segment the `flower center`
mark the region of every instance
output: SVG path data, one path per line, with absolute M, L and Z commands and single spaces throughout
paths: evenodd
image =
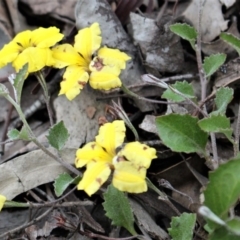
M 93 61 L 93 63 L 91 67 L 96 69 L 96 71 L 101 71 L 101 70 L 104 66 L 103 61 L 104 60 L 98 57 L 96 57 Z

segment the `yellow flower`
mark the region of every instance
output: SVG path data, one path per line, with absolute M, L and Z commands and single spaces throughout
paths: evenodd
M 6 200 L 6 197 L 2 195 L 0 195 L 0 211 L 1 211 L 3 207 Z
M 108 90 L 122 86 L 119 77 L 121 70 L 126 68 L 126 63 L 130 58 L 128 55 L 116 49 L 111 49 L 106 47 L 100 48 L 102 38 L 101 37 L 101 31 L 98 23 L 93 23 L 90 27 L 79 30 L 78 34 L 75 37 L 74 47 L 68 44 L 59 45 L 53 49 L 53 55 L 56 61 L 54 66 L 57 68 L 67 67 L 63 76 L 63 80 L 60 85 L 61 89 L 59 95 L 64 94 L 70 100 L 74 99 L 80 92 L 88 81 L 93 89 Z M 97 56 L 92 59 L 93 55 L 98 49 Z
M 113 180 L 112 180 L 114 187 L 122 191 L 133 193 L 139 193 L 147 191 L 147 185 L 145 180 L 147 168 L 150 166 L 152 159 L 156 158 L 156 150 L 146 145 L 139 142 L 135 142 L 127 143 L 117 154 L 116 149 L 122 146 L 125 136 L 125 126 L 123 120 L 118 120 L 111 123 L 107 123 L 99 128 L 99 135 L 96 136 L 95 141 L 87 144 L 84 147 L 77 150 L 76 155 L 75 164 L 78 169 L 86 165 L 86 170 L 81 181 L 79 182 L 78 187 L 79 190 L 83 190 L 90 196 L 96 192 L 109 177 L 113 170 Z
M 27 30 L 20 33 L 15 36 L 15 37 L 10 43 L 6 44 L 0 52 L 0 67 L 4 66 L 11 62 L 16 71 L 18 71 L 22 68 L 24 64 L 28 63 L 28 73 L 35 72 L 41 69 L 45 66 L 52 66 L 55 62 L 52 56 L 52 52 L 50 48 L 58 42 L 63 38 L 63 34 L 59 33 L 59 29 L 55 27 L 50 27 L 48 28 L 39 28 L 33 31 Z

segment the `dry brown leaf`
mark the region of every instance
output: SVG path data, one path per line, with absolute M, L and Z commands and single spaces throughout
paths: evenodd
M 9 201 L 20 194 L 36 187 L 43 184 L 54 181 L 60 173 L 68 172 L 67 169 L 62 166 L 57 162 L 44 153 L 42 150 L 36 150 L 23 155 L 16 158 L 0 165 L 0 191 L 2 195 L 6 196 Z M 62 152 L 62 157 L 67 163 L 72 164 L 74 163 L 76 149 L 64 149 Z
M 208 0 L 204 2 L 202 14 L 201 30 L 202 34 L 202 40 L 205 42 L 209 42 L 218 37 L 221 32 L 226 30 L 227 28 L 228 21 L 225 21 L 223 16 L 222 9 L 222 4 L 217 0 Z M 188 7 L 187 8 L 182 14 L 186 20 L 190 21 L 193 26 L 197 29 L 198 27 L 198 19 L 199 5 L 200 1 L 198 0 L 192 0 Z

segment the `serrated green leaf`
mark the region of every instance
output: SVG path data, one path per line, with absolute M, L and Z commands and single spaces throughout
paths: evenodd
M 103 204 L 104 209 L 106 212 L 106 216 L 110 218 L 112 220 L 112 224 L 126 228 L 132 235 L 136 235 L 136 232 L 134 228 L 134 219 L 131 207 L 130 206 L 128 199 L 123 192 L 122 192 L 117 189 L 111 184 L 110 186 L 109 184 L 107 191 L 103 194 L 105 202 Z
M 185 81 L 179 82 L 181 81 L 179 81 L 172 85 L 171 85 L 173 89 L 175 89 L 179 91 L 181 93 L 186 97 L 192 99 L 190 98 L 195 98 L 194 91 L 192 85 Z M 167 99 L 171 101 L 180 102 L 186 100 L 185 98 L 174 92 L 170 89 L 168 89 L 162 94 L 162 98 L 163 98 Z
M 9 95 L 9 92 L 6 86 L 0 83 L 0 96 L 4 96 L 2 97 Z
M 47 137 L 48 140 L 50 145 L 56 149 L 59 150 L 61 150 L 68 139 L 69 135 L 68 131 L 65 126 L 63 122 L 64 121 L 60 121 L 60 122 L 51 127 L 51 129 L 49 131 L 49 135 Z
M 28 63 L 26 63 L 19 71 L 16 75 L 16 76 L 14 80 L 13 86 L 14 86 L 16 96 L 15 97 L 18 104 L 20 104 L 21 100 L 21 98 L 22 90 L 25 79 L 27 73 L 28 67 Z
M 194 45 L 197 38 L 197 31 L 191 26 L 185 23 L 184 24 L 178 23 L 177 23 L 170 26 L 170 30 L 181 37 L 181 38 L 186 40 L 189 41 L 193 49 L 195 49 L 195 47 Z
M 226 59 L 226 55 L 222 53 L 218 53 L 220 54 L 215 54 L 208 56 L 210 57 L 205 57 L 204 60 L 203 67 L 207 77 L 211 76 L 214 73 L 218 70 L 220 66 L 224 63 Z
M 224 221 L 228 219 L 228 212 L 231 207 L 235 204 L 239 197 L 240 189 L 240 154 L 235 158 L 231 160 L 226 163 L 219 166 L 219 168 L 214 171 L 209 173 L 209 182 L 204 192 L 205 200 L 204 204 L 214 213 L 218 216 Z M 216 224 L 207 219 L 210 228 L 212 229 L 216 228 Z
M 54 184 L 54 190 L 57 197 L 60 197 L 70 184 L 75 183 L 75 182 L 77 179 L 79 183 L 79 177 L 73 178 L 67 173 L 63 173 L 62 175 L 61 173 L 55 181 Z
M 171 228 L 168 228 L 169 233 L 171 236 L 173 240 L 192 240 L 193 232 L 196 220 L 196 214 L 192 214 L 184 213 L 177 217 L 172 217 L 171 222 Z
M 20 132 L 16 129 L 12 129 L 8 131 L 7 135 L 10 140 L 15 140 L 19 139 L 19 134 Z
M 238 53 L 240 56 L 240 39 L 233 35 L 229 33 L 221 33 L 220 36 L 220 38 L 226 42 L 234 48 Z
M 199 125 L 202 130 L 207 132 L 210 133 L 210 132 L 217 133 L 223 133 L 231 142 L 232 140 L 232 133 L 233 131 L 230 126 L 230 120 L 224 115 L 211 115 L 210 117 L 206 118 L 203 119 L 198 122 Z
M 225 114 L 226 112 L 227 106 L 231 101 L 233 98 L 233 89 L 228 87 L 220 87 L 216 92 L 216 96 L 215 101 L 214 99 L 217 108 L 218 109 L 210 114 L 220 114 L 218 113 Z
M 205 154 L 205 147 L 207 142 L 208 134 L 201 130 L 197 123 L 198 119 L 189 115 L 170 114 L 156 118 L 156 125 L 158 133 L 164 144 L 172 150 L 178 152 L 184 152 L 188 153 L 195 152 L 200 152 Z
M 225 227 L 221 227 L 217 229 L 211 233 L 208 239 L 211 240 L 239 240 L 239 236 L 236 235 L 227 230 Z

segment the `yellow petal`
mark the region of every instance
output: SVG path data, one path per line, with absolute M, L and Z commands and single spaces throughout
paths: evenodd
M 108 90 L 116 88 L 119 88 L 122 84 L 122 83 L 118 76 L 117 76 L 113 74 L 100 71 L 101 72 L 92 72 L 90 76 L 89 82 L 92 88 L 97 89 L 104 90 Z
M 157 158 L 155 149 L 148 146 L 139 142 L 130 142 L 132 143 L 127 143 L 124 147 L 118 154 L 118 156 L 123 156 L 128 160 L 138 166 L 143 166 L 141 167 L 149 168 L 149 167 L 151 163 L 152 159 Z
M 115 169 L 113 177 L 113 183 L 114 187 L 115 187 L 121 191 L 125 191 L 131 193 L 139 193 L 147 191 L 147 185 L 145 181 L 146 173 L 146 169 L 142 167 L 141 167 L 137 169 L 132 163 L 126 161 L 122 161 L 114 165 Z
M 53 55 L 54 60 L 55 58 L 55 62 L 54 67 L 59 68 L 63 68 L 67 66 L 75 64 L 86 68 L 87 70 L 88 68 L 88 64 L 78 53 L 70 44 L 64 44 L 57 46 L 52 49 Z
M 59 33 L 60 31 L 58 28 L 54 27 L 44 28 L 41 27 L 31 32 L 30 45 L 34 47 L 43 48 L 48 48 L 55 45 L 55 44 L 61 40 L 64 36 L 63 34 Z
M 6 200 L 6 197 L 2 195 L 0 195 L 0 211 L 1 211 L 3 207 Z
M 104 48 L 99 49 L 97 56 L 103 59 L 103 61 L 104 65 L 115 66 L 121 69 L 125 69 L 126 67 L 126 61 L 130 60 L 132 58 L 126 54 L 127 53 L 122 52 L 117 49 L 113 49 L 106 47 L 102 47 Z
M 115 66 L 104 65 L 101 58 L 100 60 L 99 57 L 95 57 L 91 62 L 89 65 L 89 70 L 92 72 L 102 72 L 112 74 L 116 76 L 119 76 L 121 72 L 121 69 Z
M 112 157 L 99 145 L 95 142 L 90 142 L 83 147 L 77 150 L 76 154 L 75 165 L 78 168 L 80 168 L 92 161 L 95 162 L 107 162 L 111 163 L 112 159 Z
M 120 120 L 116 120 L 111 123 L 107 123 L 100 127 L 99 132 L 99 133 L 96 137 L 96 142 L 106 150 L 106 152 L 110 154 L 112 158 L 115 156 L 115 149 L 123 144 L 123 143 L 125 136 L 126 129 L 125 126 L 124 121 Z
M 28 30 L 21 32 L 17 34 L 14 38 L 12 42 L 13 42 L 18 45 L 23 49 L 26 49 L 27 47 L 31 47 L 30 43 L 30 39 L 31 37 L 32 31 Z
M 108 163 L 105 163 L 100 162 L 93 164 L 84 172 L 82 180 L 79 183 L 77 188 L 79 189 L 77 190 L 83 190 L 90 196 L 96 192 L 108 178 L 111 173 L 111 170 Z
M 14 42 L 13 41 L 8 44 L 4 45 L 0 52 L 0 67 L 2 67 L 15 60 L 18 55 L 22 50 L 23 48 Z
M 19 54 L 17 58 L 13 61 L 13 65 L 16 70 L 17 71 L 18 71 L 22 68 L 25 63 L 28 63 L 28 71 L 29 73 L 38 71 L 42 69 L 42 68 L 46 66 L 50 66 L 54 64 L 54 60 L 52 57 L 52 53 L 50 49 L 41 49 L 33 47 L 30 47 L 26 49 L 20 54 Z
M 89 27 L 85 28 L 81 30 L 80 29 L 78 33 L 75 37 L 75 42 L 74 47 L 84 58 L 89 63 L 90 63 L 92 55 L 100 46 L 102 38 L 101 37 L 101 31 L 98 23 L 94 23 Z
M 63 81 L 60 83 L 61 89 L 58 95 L 65 94 L 66 96 L 69 100 L 73 100 L 80 92 L 88 81 L 89 76 L 87 72 L 85 71 L 83 67 L 80 67 L 76 65 L 70 65 L 72 66 L 68 66 L 63 76 Z

